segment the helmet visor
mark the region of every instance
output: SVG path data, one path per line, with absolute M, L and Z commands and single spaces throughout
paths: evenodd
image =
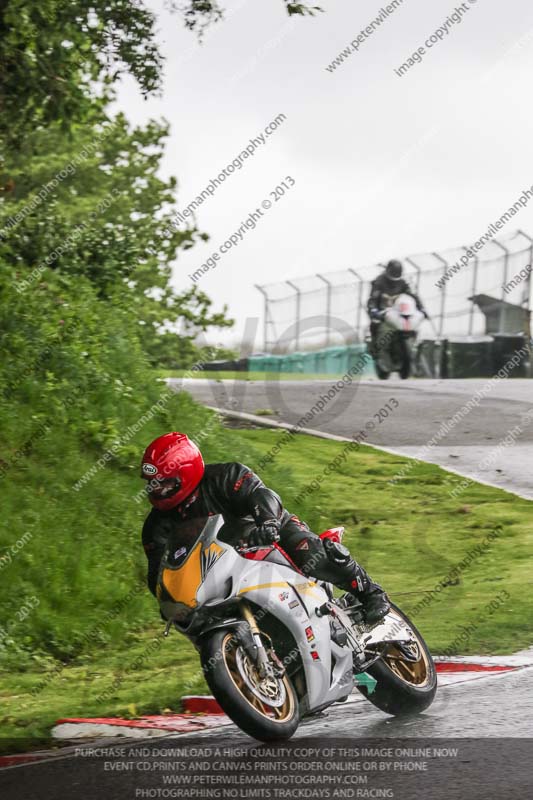
M 181 480 L 176 477 L 159 479 L 155 478 L 147 479 L 147 484 L 145 489 L 149 497 L 153 497 L 159 499 L 165 499 L 170 497 L 177 493 L 181 486 Z

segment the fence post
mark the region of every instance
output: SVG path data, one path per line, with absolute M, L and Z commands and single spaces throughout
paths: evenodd
M 262 295 L 264 299 L 264 317 L 263 340 L 263 345 L 265 352 L 268 352 L 267 331 L 267 325 L 268 309 L 269 301 L 267 293 L 261 285 L 254 284 L 254 286 Z
M 532 377 L 533 365 L 531 357 L 531 269 L 533 269 L 533 238 L 520 229 L 517 232 L 526 238 L 530 242 L 529 261 L 530 270 L 527 276 L 527 305 L 526 326 L 525 334 L 526 336 L 526 342 L 529 352 L 529 377 Z
M 348 268 L 348 272 L 352 273 L 358 280 L 359 289 L 358 296 L 358 302 L 356 318 L 356 326 L 357 336 L 360 342 L 363 339 L 361 331 L 361 316 L 363 307 L 362 296 L 364 282 L 358 272 L 352 268 Z
M 501 300 L 505 302 L 505 287 L 507 283 L 509 257 L 510 253 L 509 249 L 496 239 L 493 239 L 493 243 L 502 249 L 505 255 L 504 257 L 503 270 L 503 276 L 501 296 Z M 500 308 L 499 324 L 500 332 L 502 332 L 505 325 L 505 321 L 506 313 L 505 308 L 502 304 Z
M 327 337 L 326 341 L 328 347 L 330 343 L 331 319 L 331 289 L 332 285 L 331 282 L 321 275 L 317 273 L 316 276 L 321 280 L 327 285 L 326 314 L 327 326 Z
M 406 257 L 405 260 L 407 262 L 415 268 L 417 272 L 417 276 L 416 291 L 418 295 L 420 288 L 421 268 L 417 265 L 411 257 Z
M 476 295 L 477 291 L 477 283 L 479 260 L 477 255 L 474 260 L 473 272 L 472 289 L 472 297 Z M 472 299 L 471 304 L 469 320 L 469 335 L 472 335 L 473 331 L 473 326 L 475 305 Z M 466 253 L 468 248 L 464 247 L 464 249 Z
M 296 294 L 296 310 L 295 333 L 295 350 L 299 349 L 300 326 L 301 312 L 301 291 L 295 284 L 288 280 L 284 282 L 290 287 L 295 290 Z
M 518 230 L 517 233 L 523 236 L 530 242 L 529 255 L 529 263 L 530 271 L 529 271 L 526 279 L 528 288 L 527 299 L 527 309 L 531 314 L 531 270 L 533 270 L 533 238 L 528 234 L 521 230 Z
M 503 301 L 505 298 L 505 287 L 507 283 L 508 273 L 508 265 L 510 252 L 508 248 L 499 241 L 497 239 L 493 239 L 493 243 L 502 249 L 505 255 L 503 265 L 502 287 L 501 298 Z
M 444 322 L 444 318 L 446 295 L 446 280 L 443 281 L 441 300 L 440 316 L 439 331 L 439 337 L 442 337 L 443 333 Z M 443 277 L 447 276 L 446 275 L 446 271 L 449 266 L 448 262 L 441 256 L 436 252 L 431 253 L 443 266 Z

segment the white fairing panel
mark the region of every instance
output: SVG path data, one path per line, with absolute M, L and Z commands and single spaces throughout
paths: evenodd
M 249 567 L 243 571 L 235 586 L 235 594 L 253 602 L 265 612 L 272 614 L 290 631 L 298 647 L 305 672 L 308 691 L 306 706 L 311 710 L 349 693 L 353 685 L 352 653 L 349 648 L 341 648 L 331 641 L 329 618 L 316 616 L 316 608 L 329 600 L 326 592 L 317 584 L 287 567 L 261 562 L 246 561 Z
M 417 331 L 425 316 L 417 309 L 415 301 L 410 295 L 405 294 L 401 294 L 396 297 L 392 306 L 385 311 L 384 319 L 389 325 L 395 329 L 405 331 Z

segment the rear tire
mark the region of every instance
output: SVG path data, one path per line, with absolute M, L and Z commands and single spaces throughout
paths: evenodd
M 295 732 L 299 723 L 299 703 L 294 687 L 286 674 L 281 678 L 271 679 L 266 683 L 260 683 L 254 666 L 231 630 L 218 630 L 203 641 L 201 649 L 201 659 L 207 682 L 215 698 L 226 713 L 240 729 L 255 739 L 266 742 L 289 739 Z M 274 705 L 269 705 L 265 698 L 268 691 Z
M 417 661 L 408 661 L 397 648 L 391 646 L 387 655 L 366 670 L 377 682 L 373 691 L 369 694 L 367 686 L 357 686 L 358 690 L 374 705 L 384 712 L 396 716 L 404 716 L 421 713 L 433 703 L 437 689 L 437 676 L 433 659 L 421 634 L 405 614 L 396 606 L 391 603 L 391 611 L 405 621 L 413 632 L 415 644 L 412 649 L 414 654 L 418 653 L 420 657 Z

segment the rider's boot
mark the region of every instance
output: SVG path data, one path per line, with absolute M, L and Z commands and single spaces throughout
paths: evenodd
M 337 587 L 349 593 L 348 602 L 352 598 L 356 599 L 362 604 L 364 618 L 367 623 L 374 624 L 381 620 L 390 611 L 390 605 L 387 595 L 380 585 L 374 582 L 362 566 L 353 559 L 348 549 L 342 545 L 326 539 L 323 542 L 329 560 L 335 568 L 335 576 L 333 581 Z

